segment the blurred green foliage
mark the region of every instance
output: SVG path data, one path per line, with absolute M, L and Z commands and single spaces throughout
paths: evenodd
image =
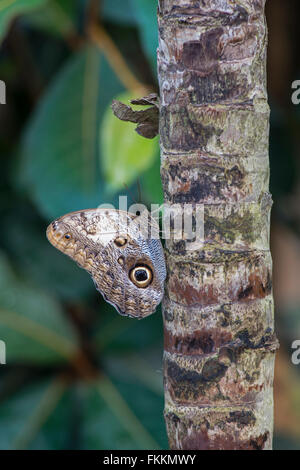
M 30 187 L 34 201 L 45 216 L 54 218 L 67 212 L 80 208 L 97 207 L 100 201 L 107 201 L 107 196 L 103 189 L 103 183 L 98 162 L 99 158 L 110 158 L 110 156 L 99 155 L 98 135 L 101 120 L 104 112 L 116 95 L 122 88 L 120 82 L 109 66 L 107 62 L 95 47 L 87 46 L 75 54 L 63 64 L 59 71 L 43 95 L 28 122 L 22 138 L 21 147 L 20 178 L 26 188 Z M 119 168 L 115 167 L 115 173 Z
M 0 338 L 7 344 L 7 365 L 0 367 L 0 449 L 143 449 L 168 448 L 163 418 L 162 355 L 162 323 L 160 309 L 152 316 L 141 321 L 123 318 L 96 292 L 89 276 L 46 242 L 45 231 L 50 220 L 69 211 L 95 207 L 103 203 L 117 203 L 119 194 L 128 195 L 132 202 L 139 198 L 136 180 L 140 181 L 143 203 L 162 203 L 162 192 L 160 180 L 158 139 L 147 141 L 136 134 L 133 124 L 118 121 L 111 113 L 110 102 L 121 95 L 125 101 L 138 96 L 125 83 L 123 73 L 114 58 L 117 49 L 138 82 L 152 90 L 157 90 L 156 66 L 157 26 L 155 0 L 3 0 L 0 4 L 0 78 L 7 84 L 7 105 L 0 107 L 0 141 L 1 161 L 0 184 Z M 295 184 L 297 172 L 290 135 L 298 125 L 286 119 L 273 105 L 271 116 L 271 189 L 276 201 L 291 192 Z M 91 20 L 91 5 L 99 6 L 93 18 L 106 32 L 115 45 L 115 50 L 90 40 L 88 27 Z M 295 445 L 282 443 L 288 438 L 279 436 L 275 441 L 277 447 Z
M 0 5 L 0 38 L 3 38 L 9 26 L 11 20 L 13 20 L 17 15 L 24 14 L 29 11 L 38 8 L 42 6 L 46 3 L 46 0 L 3 0 Z
M 51 220 L 70 211 L 98 206 L 103 203 L 117 203 L 119 194 L 129 196 L 131 202 L 138 200 L 137 178 L 140 182 L 143 203 L 162 202 L 162 193 L 160 180 L 158 139 L 146 140 L 135 132 L 134 125 L 117 120 L 109 109 L 112 100 L 121 96 L 124 102 L 140 96 L 125 87 L 122 73 L 110 58 L 111 52 L 89 40 L 87 30 L 90 2 L 63 0 L 22 0 L 0 4 L 0 34 L 2 41 L 0 56 L 0 76 L 7 84 L 7 105 L 0 109 L 1 130 L 0 143 L 2 165 L 0 195 L 0 339 L 5 341 L 7 349 L 7 364 L 0 369 L 0 449 L 140 449 L 167 448 L 167 440 L 164 425 L 161 359 L 162 353 L 162 323 L 160 309 L 155 315 L 142 321 L 123 318 L 97 293 L 89 276 L 74 263 L 53 248 L 46 239 L 44 231 Z M 122 2 L 100 1 L 96 20 L 107 32 L 139 83 L 155 90 L 155 41 L 148 39 L 156 36 L 156 14 L 153 0 Z

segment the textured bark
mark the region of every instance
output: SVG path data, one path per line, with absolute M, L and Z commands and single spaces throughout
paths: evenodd
M 263 0 L 160 0 L 158 10 L 159 32 L 158 67 L 161 100 L 160 124 L 162 165 L 161 171 L 166 203 L 204 204 L 205 245 L 196 251 L 188 251 L 184 240 L 166 242 L 168 278 L 163 309 L 165 334 L 164 369 L 165 391 L 165 416 L 170 447 L 174 449 L 270 449 L 272 445 L 274 353 L 277 347 L 273 321 L 272 264 L 269 248 L 269 219 L 272 200 L 268 191 L 269 179 L 268 141 L 269 117 L 266 90 L 266 46 L 267 36 Z

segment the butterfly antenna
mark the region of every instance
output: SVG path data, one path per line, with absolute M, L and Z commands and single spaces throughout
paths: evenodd
M 126 183 L 123 183 L 124 188 L 128 191 L 133 200 L 135 204 L 139 204 L 141 203 L 145 205 L 147 205 L 143 202 L 142 201 L 142 194 L 140 181 L 141 180 L 137 179 L 138 199 L 138 201 L 137 201 L 134 196 L 133 198 L 133 194 L 130 190 L 130 189 Z M 149 212 L 149 208 L 147 207 L 148 212 Z
M 123 183 L 124 188 L 127 190 L 132 198 L 132 199 L 134 202 L 134 203 L 138 204 L 138 203 L 132 192 L 126 183 Z

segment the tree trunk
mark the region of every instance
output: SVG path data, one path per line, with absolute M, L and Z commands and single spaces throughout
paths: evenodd
M 170 447 L 174 449 L 270 449 L 272 445 L 273 411 L 273 379 L 274 359 L 277 342 L 274 332 L 272 286 L 272 263 L 269 248 L 269 220 L 272 199 L 268 191 L 269 177 L 268 143 L 269 117 L 266 90 L 266 52 L 267 34 L 264 13 L 265 0 L 160 0 L 158 10 L 159 32 L 158 67 L 161 103 L 160 111 L 161 171 L 166 204 L 204 204 L 204 246 L 189 252 L 185 241 L 167 240 L 166 247 L 168 278 L 163 309 L 165 334 L 164 369 L 165 391 L 165 416 Z

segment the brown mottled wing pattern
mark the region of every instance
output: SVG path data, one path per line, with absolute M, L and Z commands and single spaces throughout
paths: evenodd
M 135 216 L 127 212 L 110 209 L 91 209 L 70 213 L 52 222 L 47 229 L 47 236 L 50 242 L 58 249 L 69 256 L 90 273 L 97 288 L 108 302 L 114 306 L 120 314 L 138 318 L 142 318 L 154 312 L 157 306 L 162 299 L 166 272 L 163 250 L 159 238 L 150 238 L 147 229 L 152 224 L 157 224 L 148 215 L 144 218 Z

